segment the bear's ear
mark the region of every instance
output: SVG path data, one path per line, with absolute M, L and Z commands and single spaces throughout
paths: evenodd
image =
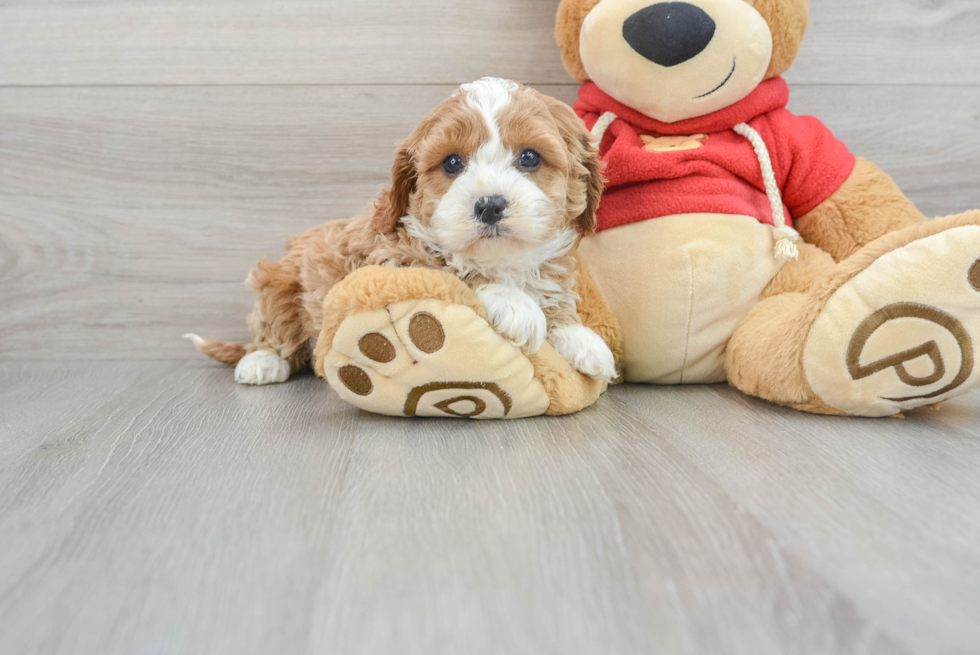
M 788 70 L 794 61 L 800 49 L 807 28 L 809 15 L 809 0 L 755 0 L 754 8 L 760 13 L 769 25 L 773 40 L 773 53 L 771 62 L 765 78 L 770 79 L 780 76 Z
M 577 81 L 584 82 L 589 79 L 580 55 L 580 34 L 585 19 L 595 6 L 599 4 L 600 0 L 563 0 L 558 8 L 555 34 L 557 42 L 561 50 L 562 61 L 569 74 Z

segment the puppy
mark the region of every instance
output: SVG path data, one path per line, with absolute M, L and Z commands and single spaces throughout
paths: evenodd
M 261 260 L 246 282 L 260 293 L 247 322 L 254 341 L 248 346 L 222 343 L 187 335 L 201 351 L 219 361 L 236 366 L 236 381 L 243 384 L 281 383 L 309 363 L 313 343 L 321 328 L 323 302 L 330 288 L 360 266 L 374 265 L 431 267 L 453 273 L 469 284 L 484 304 L 495 330 L 532 354 L 547 340 L 574 368 L 591 377 L 611 381 L 616 377 L 614 357 L 604 340 L 582 324 L 576 309 L 575 277 L 577 269 L 573 251 L 581 235 L 593 233 L 603 181 L 597 149 L 583 123 L 567 105 L 509 80 L 487 78 L 463 86 L 433 111 L 396 150 L 391 185 L 366 213 L 352 219 L 328 222 L 288 241 L 288 255 L 277 264 Z

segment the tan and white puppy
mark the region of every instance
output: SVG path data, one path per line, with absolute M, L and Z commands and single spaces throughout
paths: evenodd
M 614 356 L 604 341 L 581 322 L 576 309 L 576 259 L 572 252 L 582 234 L 593 233 L 602 181 L 597 149 L 584 125 L 567 105 L 509 80 L 487 78 L 465 85 L 428 115 L 396 151 L 391 185 L 366 213 L 353 219 L 329 222 L 289 240 L 287 257 L 275 264 L 262 260 L 247 281 L 260 295 L 248 322 L 254 341 L 248 346 L 215 342 L 188 335 L 201 350 L 215 359 L 236 366 L 236 380 L 243 384 L 279 383 L 310 362 L 311 344 L 321 330 L 323 301 L 330 288 L 355 269 L 366 265 L 423 266 L 449 271 L 466 281 L 481 299 L 497 332 L 532 354 L 547 340 L 576 369 L 594 378 L 612 381 L 616 376 Z

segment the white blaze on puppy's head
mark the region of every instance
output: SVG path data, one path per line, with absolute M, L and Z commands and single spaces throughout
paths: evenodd
M 480 112 L 486 124 L 498 141 L 501 137 L 499 127 L 497 122 L 500 112 L 511 102 L 512 96 L 520 90 L 520 85 L 513 81 L 499 78 L 487 77 L 461 86 L 458 93 L 465 94 L 466 103 Z
M 427 117 L 402 147 L 399 156 L 411 162 L 411 188 L 406 217 L 401 220 L 410 233 L 461 272 L 489 275 L 500 269 L 529 269 L 568 252 L 580 232 L 593 231 L 601 180 L 597 152 L 583 124 L 568 106 L 509 80 L 486 78 L 465 85 Z
M 553 230 L 554 217 L 562 211 L 530 177 L 540 165 L 529 143 L 520 154 L 504 145 L 500 122 L 505 109 L 511 104 L 513 96 L 520 89 L 516 83 L 493 78 L 486 78 L 460 87 L 467 106 L 475 110 L 486 128 L 487 136 L 474 152 L 460 154 L 464 167 L 453 182 L 449 191 L 442 197 L 430 223 L 445 248 L 454 253 L 464 254 L 478 262 L 491 261 L 516 250 L 540 244 Z M 518 159 L 521 155 L 534 166 L 523 166 Z

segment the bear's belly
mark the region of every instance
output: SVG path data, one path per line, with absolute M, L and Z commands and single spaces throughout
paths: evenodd
M 599 288 L 625 332 L 623 373 L 627 382 L 661 384 L 722 383 L 726 378 L 724 368 L 725 348 L 739 322 L 759 300 L 761 292 L 782 266 L 774 257 L 773 228 L 751 217 L 713 214 L 685 214 L 654 219 L 607 230 L 583 240 L 580 249 Z

